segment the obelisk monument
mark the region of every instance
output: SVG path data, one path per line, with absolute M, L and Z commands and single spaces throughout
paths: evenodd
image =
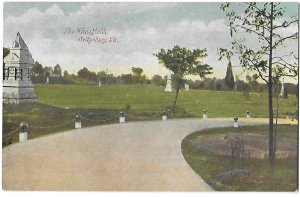
M 31 70 L 33 66 L 34 61 L 28 48 L 18 31 L 16 38 L 11 47 L 10 52 L 4 59 L 3 68 L 3 103 L 10 104 L 28 103 L 37 102 L 37 98 L 34 89 L 31 79 Z

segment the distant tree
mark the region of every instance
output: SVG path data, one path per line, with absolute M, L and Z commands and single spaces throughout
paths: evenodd
M 269 2 L 263 3 L 252 2 L 248 2 L 239 5 L 238 9 L 232 8 L 231 3 L 225 3 L 221 5 L 221 9 L 225 12 L 229 22 L 230 34 L 233 39 L 232 44 L 232 49 L 239 54 L 240 63 L 245 69 L 253 71 L 268 85 L 269 119 L 269 158 L 270 166 L 273 167 L 275 158 L 274 136 L 273 125 L 273 88 L 274 80 L 283 76 L 287 76 L 294 77 L 298 76 L 298 55 L 295 55 L 292 50 L 286 54 L 279 50 L 285 44 L 290 44 L 293 40 L 298 42 L 298 31 L 294 32 L 288 31 L 290 27 L 297 27 L 299 23 L 297 16 L 291 17 L 285 16 L 285 9 L 278 3 Z
M 63 76 L 64 78 L 68 78 L 70 75 L 67 70 L 65 70 Z
M 234 87 L 234 78 L 232 70 L 232 67 L 231 58 L 233 54 L 232 52 L 227 50 L 228 49 L 224 49 L 220 48 L 221 49 L 218 49 L 220 57 L 219 60 L 222 60 L 225 56 L 228 61 L 228 64 L 226 72 L 225 81 L 225 85 L 229 88 L 227 89 L 232 90 Z
M 207 57 L 207 50 L 205 49 L 200 50 L 200 49 L 191 50 L 184 48 L 179 47 L 181 46 L 176 45 L 173 49 L 169 50 L 161 49 L 160 53 L 154 54 L 158 59 L 160 63 L 168 69 L 173 72 L 176 84 L 175 88 L 176 92 L 173 105 L 173 110 L 176 111 L 176 105 L 177 103 L 179 90 L 182 88 L 185 82 L 185 75 L 198 75 L 202 78 L 206 76 L 207 74 L 211 74 L 212 67 L 206 64 L 202 63 L 201 59 Z
M 132 67 L 131 69 L 134 77 L 135 79 L 138 83 L 139 84 L 141 84 L 143 79 L 144 77 L 145 79 L 145 74 L 144 76 L 142 75 L 143 71 L 143 69 L 138 67 Z
M 61 77 L 62 75 L 62 70 L 59 64 L 56 64 L 55 68 L 54 66 L 53 74 L 57 77 Z
M 78 78 L 82 79 L 86 81 L 91 81 L 95 82 L 97 81 L 97 77 L 95 72 L 93 72 L 89 71 L 85 66 L 84 68 L 80 69 L 77 74 Z
M 3 58 L 7 56 L 9 54 L 10 50 L 11 49 L 7 48 L 3 47 Z
M 45 71 L 42 65 L 37 61 L 36 61 L 33 66 L 32 70 L 31 71 L 34 77 L 35 76 L 39 76 L 43 75 Z
M 107 79 L 107 75 L 109 75 L 104 71 L 99 71 L 97 74 L 97 80 L 100 81 L 102 82 L 100 83 L 106 83 Z
M 151 80 L 151 83 L 157 85 L 158 86 L 165 85 L 165 82 L 163 78 L 161 78 L 163 77 L 157 74 L 153 76 Z
M 53 73 L 53 68 L 51 67 L 46 67 L 44 68 L 45 74 L 45 76 L 48 77 Z

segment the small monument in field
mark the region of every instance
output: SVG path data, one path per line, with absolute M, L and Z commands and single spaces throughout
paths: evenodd
M 168 77 L 166 86 L 164 91 L 167 92 L 172 92 L 171 78 L 170 74 Z
M 10 52 L 4 59 L 3 70 L 3 103 L 10 104 L 15 104 L 31 102 L 37 102 L 37 100 L 33 85 L 31 79 L 31 70 L 33 66 L 34 61 L 28 48 L 21 36 L 19 32 L 18 32 L 15 40 L 12 45 Z
M 285 87 L 284 83 L 284 79 L 283 77 L 281 89 L 281 94 L 280 92 L 281 97 L 282 97 L 286 96 L 284 95 Z
M 187 84 L 185 84 L 185 91 L 189 91 L 189 85 Z

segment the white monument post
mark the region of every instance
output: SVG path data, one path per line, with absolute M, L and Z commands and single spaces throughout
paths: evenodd
M 46 79 L 46 84 L 49 84 L 49 76 L 47 76 Z
M 164 91 L 167 92 L 172 92 L 171 78 L 170 74 L 168 77 L 166 86 Z
M 234 123 L 233 127 L 236 128 L 238 128 L 238 117 L 234 117 Z
M 207 110 L 203 110 L 203 119 L 207 119 L 208 118 L 207 114 Z
M 10 104 L 16 104 L 30 102 L 37 102 L 37 100 L 33 85 L 31 79 L 31 70 L 33 66 L 34 61 L 28 48 L 21 36 L 18 32 L 16 38 L 13 44 L 9 54 L 4 58 L 3 73 L 3 103 Z
M 281 89 L 281 94 L 280 92 L 281 97 L 284 97 L 284 93 L 285 89 L 284 84 L 284 79 L 283 77 Z
M 249 118 L 250 118 L 250 112 L 248 110 L 246 113 L 246 117 Z
M 163 112 L 162 120 L 167 120 L 168 112 L 166 111 Z
M 21 132 L 19 132 L 19 141 L 22 142 L 27 141 L 28 137 L 28 124 L 25 122 L 23 122 L 20 124 Z
M 101 81 L 99 81 L 98 87 L 101 87 L 102 85 Z
M 75 117 L 75 129 L 81 129 L 82 128 L 81 121 L 82 120 L 81 116 L 77 114 Z
M 125 123 L 126 122 L 125 117 L 125 113 L 124 112 L 120 112 L 119 123 Z
M 185 84 L 185 91 L 189 91 L 189 85 L 187 84 Z

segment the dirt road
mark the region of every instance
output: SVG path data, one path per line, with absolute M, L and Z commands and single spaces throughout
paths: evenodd
M 122 191 L 212 191 L 212 188 L 205 183 L 189 166 L 185 161 L 181 152 L 181 142 L 184 137 L 190 133 L 205 128 L 229 126 L 233 125 L 233 120 L 222 120 L 210 119 L 206 120 L 192 119 L 183 119 L 179 120 L 175 120 L 144 122 L 133 122 L 129 123 L 108 125 L 79 129 L 43 137 L 16 144 L 3 149 L 3 190 L 45 190 Z M 255 124 L 253 123 L 239 123 L 242 124 Z

